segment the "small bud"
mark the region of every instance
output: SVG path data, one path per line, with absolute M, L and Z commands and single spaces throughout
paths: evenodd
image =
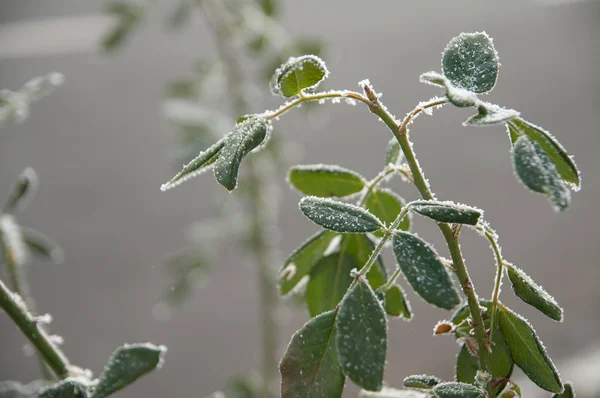
M 453 330 L 454 326 L 451 322 L 447 321 L 440 321 L 435 325 L 433 330 L 435 335 L 445 334 L 450 332 Z

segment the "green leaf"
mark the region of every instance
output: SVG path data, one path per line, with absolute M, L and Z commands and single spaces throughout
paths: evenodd
M 554 298 L 545 291 L 542 287 L 538 285 L 522 270 L 511 265 L 508 269 L 508 273 L 515 295 L 527 303 L 533 306 L 552 319 L 558 321 L 562 321 L 563 317 L 563 311 Z
M 38 395 L 35 396 L 38 398 L 87 398 L 88 396 L 87 386 L 83 384 L 78 380 L 74 378 L 67 378 L 67 379 L 60 381 L 57 383 L 40 391 Z
M 288 175 L 288 180 L 291 185 L 303 194 L 324 197 L 342 197 L 354 194 L 360 192 L 365 186 L 366 182 L 364 178 L 358 174 L 350 170 L 334 165 L 303 165 L 290 168 Z
M 292 57 L 275 72 L 275 80 L 276 84 L 273 88 L 274 93 L 286 97 L 292 97 L 300 94 L 303 90 L 316 88 L 321 81 L 328 77 L 329 73 L 325 64 L 320 58 L 314 55 L 305 55 L 297 58 Z
M 260 116 L 251 116 L 234 127 L 233 131 L 226 136 L 224 140 L 224 146 L 214 164 L 214 174 L 217 181 L 223 186 L 230 191 L 236 187 L 239 167 L 243 158 L 251 151 L 266 141 L 269 128 L 269 122 L 264 118 Z
M 442 87 L 446 87 L 448 79 L 443 75 L 439 73 L 434 71 L 430 71 L 430 72 L 423 73 L 420 77 L 420 82 L 436 86 Z
M 555 394 L 551 397 L 554 398 L 575 398 L 576 394 L 574 389 L 571 383 L 566 383 L 565 382 L 563 391 L 561 393 Z
M 398 285 L 392 285 L 385 293 L 385 308 L 388 315 L 399 317 L 403 317 L 408 320 L 412 318 L 410 306 L 404 294 L 404 293 Z
M 493 333 L 491 351 L 489 355 L 489 362 L 491 366 L 490 371 L 492 379 L 507 379 L 511 376 L 514 365 L 511 355 L 503 335 L 498 328 Z M 466 344 L 463 344 L 457 359 L 456 370 L 456 381 L 472 384 L 475 382 L 476 373 L 479 369 L 479 359 L 472 355 Z M 506 383 L 500 383 L 495 390 L 498 392 L 503 389 Z
M 56 264 L 62 263 L 64 259 L 64 251 L 60 246 L 45 235 L 32 229 L 26 228 L 22 228 L 22 234 L 23 240 L 31 252 L 39 256 Z
M 310 316 L 314 317 L 324 312 L 334 309 L 341 300 L 354 279 L 350 274 L 352 270 L 359 267 L 358 265 L 350 255 L 344 254 L 338 252 L 324 257 L 315 265 L 310 274 L 310 278 L 306 290 L 306 301 Z
M 312 221 L 325 228 L 334 231 L 344 233 L 359 233 L 372 232 L 384 227 L 383 223 L 375 216 L 368 211 L 355 205 L 324 198 L 320 198 L 312 196 L 304 197 L 300 202 L 300 208 L 303 214 Z
M 18 210 L 21 210 L 27 206 L 35 194 L 38 183 L 38 177 L 33 168 L 26 168 L 21 174 L 14 185 L 6 203 L 4 207 L 4 212 L 14 212 Z
M 426 393 L 414 390 L 400 390 L 392 388 L 387 387 L 383 387 L 380 391 L 375 392 L 362 390 L 360 392 L 360 397 L 363 398 L 427 398 L 428 396 Z
M 471 225 L 476 225 L 483 214 L 483 210 L 468 206 L 454 203 L 450 201 L 420 200 L 422 201 L 417 201 L 411 202 L 411 210 L 421 215 L 432 219 L 439 222 L 448 223 L 466 224 Z
M 389 142 L 386 149 L 385 166 L 392 164 L 396 165 L 402 162 L 403 158 L 400 146 L 396 138 L 392 138 Z
M 486 126 L 505 123 L 518 117 L 520 114 L 517 110 L 502 108 L 493 104 L 481 102 L 478 107 L 478 114 L 471 117 L 462 124 L 465 126 Z
M 15 381 L 7 380 L 9 381 L 0 381 L 0 398 L 31 398 L 37 396 L 40 391 L 44 388 L 49 386 L 52 382 L 45 380 L 35 380 L 25 384 Z
M 556 138 L 542 128 L 535 125 L 522 119 L 518 118 L 510 121 L 508 127 L 513 144 L 519 136 L 525 135 L 539 146 L 555 166 L 559 174 L 566 182 L 570 184 L 572 189 L 578 191 L 581 185 L 580 173 L 574 161 L 568 154 L 564 147 L 560 144 Z
M 391 225 L 398 215 L 405 204 L 406 201 L 392 191 L 387 189 L 375 189 L 367 197 L 365 203 L 365 208 L 387 225 Z M 398 227 L 398 229 L 405 230 L 409 230 L 410 228 L 411 221 L 409 216 L 405 216 Z M 378 237 L 382 237 L 384 232 L 376 231 L 373 234 Z
M 286 261 L 279 274 L 280 288 L 281 295 L 287 295 L 300 281 L 304 277 L 308 275 L 317 262 L 323 255 L 337 234 L 329 231 L 321 231 L 310 238 L 294 251 Z
M 109 360 L 102 374 L 99 378 L 98 383 L 93 390 L 91 398 L 102 398 L 108 396 L 132 383 L 140 377 L 155 369 L 161 367 L 166 350 L 166 346 L 158 346 L 148 343 L 139 343 L 137 344 L 126 344 L 116 349 Z
M 387 345 L 387 321 L 384 310 L 372 289 L 364 279 L 360 279 L 358 283 L 353 287 L 343 299 L 339 308 L 339 312 L 336 322 L 337 333 L 336 340 L 339 363 L 345 375 L 360 387 L 366 390 L 377 391 L 381 389 L 384 374 Z
M 432 391 L 434 397 L 439 398 L 482 398 L 486 395 L 484 392 L 475 386 L 468 384 L 456 382 L 449 382 L 445 383 L 441 383 L 435 386 Z
M 407 232 L 398 231 L 394 234 L 393 241 L 393 250 L 398 264 L 404 273 L 408 281 L 416 292 L 427 302 L 444 309 L 451 309 L 457 305 L 460 301 L 458 294 L 440 258 L 432 246 L 415 235 Z
M 340 244 L 340 251 L 353 257 L 359 268 L 365 265 L 374 249 L 375 245 L 367 235 L 363 234 L 347 234 L 342 237 Z M 381 256 L 380 254 L 376 260 L 374 266 L 370 270 L 366 276 L 372 288 L 376 289 L 382 285 L 387 281 L 387 272 Z
M 182 170 L 172 178 L 169 182 L 162 185 L 161 187 L 161 191 L 165 191 L 177 186 L 189 179 L 190 179 L 198 175 L 207 170 L 209 166 L 213 165 L 220 155 L 225 145 L 225 140 L 222 139 L 201 153 L 194 159 L 184 166 Z
M 430 389 L 434 387 L 443 381 L 437 377 L 423 374 L 424 375 L 414 375 L 404 378 L 403 383 L 405 387 L 414 388 L 426 389 Z
M 562 383 L 559 375 L 554 365 L 548 356 L 542 342 L 539 340 L 535 331 L 524 318 L 505 307 L 501 306 L 499 316 L 499 325 L 503 335 L 509 348 L 514 361 L 534 383 L 545 390 L 557 393 L 562 392 Z
M 556 211 L 562 211 L 570 204 L 571 198 L 569 189 L 566 184 L 561 178 L 555 166 L 541 149 L 539 145 L 523 135 L 517 139 L 512 148 L 512 153 L 513 163 L 516 173 L 525 186 L 535 192 L 545 194 L 551 202 Z
M 329 311 L 312 319 L 294 334 L 280 363 L 281 383 L 281 397 L 290 397 L 317 398 L 324 397 L 341 397 L 345 378 L 338 363 L 336 342 L 337 330 L 336 323 L 337 311 Z
M 453 85 L 448 81 L 446 83 L 446 97 L 448 98 L 449 102 L 456 106 L 461 108 L 478 106 L 480 102 L 479 98 L 474 93 L 470 91 Z
M 442 69 L 443 73 L 451 82 L 455 86 L 477 93 L 483 93 L 491 91 L 495 86 L 497 78 L 499 66 L 498 56 L 493 44 L 492 39 L 484 32 L 476 32 L 474 33 L 462 33 L 450 41 L 443 52 L 442 59 Z

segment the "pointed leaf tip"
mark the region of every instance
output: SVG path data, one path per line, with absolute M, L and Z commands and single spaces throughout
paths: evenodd
M 336 323 L 337 332 L 336 341 L 339 363 L 345 375 L 349 377 L 352 381 L 365 390 L 377 391 L 382 388 L 387 346 L 387 320 L 383 309 L 375 294 L 367 282 L 361 278 L 357 284 L 348 292 L 340 304 L 338 316 Z
M 455 86 L 476 93 L 485 93 L 491 91 L 495 86 L 498 74 L 499 64 L 499 59 L 491 38 L 484 32 L 477 32 L 473 33 L 462 33 L 450 41 L 443 52 L 442 61 L 442 69 L 443 73 L 450 81 Z
M 471 225 L 476 225 L 483 214 L 483 210 L 473 207 L 459 204 L 449 201 L 422 200 L 411 202 L 411 210 L 421 215 L 432 219 L 439 222 L 448 223 L 466 224 Z
M 451 309 L 458 305 L 460 301 L 458 294 L 439 256 L 432 246 L 415 235 L 407 232 L 399 231 L 394 233 L 393 242 L 393 249 L 396 259 L 406 278 L 416 292 L 427 302 L 444 309 Z
M 383 223 L 375 216 L 366 210 L 353 204 L 331 200 L 331 199 L 309 196 L 304 198 L 300 202 L 300 208 L 303 214 L 312 221 L 325 228 L 334 231 L 344 233 L 359 233 L 372 232 L 384 227 Z
M 469 126 L 482 127 L 499 124 L 502 124 L 519 117 L 520 113 L 516 110 L 503 108 L 493 104 L 481 102 L 478 106 L 478 114 L 473 116 L 472 116 L 463 123 L 464 126 Z

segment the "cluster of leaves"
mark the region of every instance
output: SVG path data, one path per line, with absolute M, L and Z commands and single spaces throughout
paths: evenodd
M 120 347 L 113 353 L 100 377 L 93 379 L 91 372 L 70 364 L 58 346 L 62 343 L 62 337 L 48 334 L 47 325 L 51 320 L 51 315 L 33 316 L 33 300 L 28 294 L 24 269 L 32 255 L 57 263 L 63 262 L 63 251 L 61 247 L 43 234 L 32 229 L 20 226 L 15 215 L 29 204 L 35 194 L 38 181 L 37 175 L 33 169 L 27 168 L 23 172 L 12 189 L 5 204 L 0 213 L 0 255 L 12 285 L 12 292 L 0 279 L 0 308 L 9 315 L 37 350 L 42 364 L 42 368 L 46 370 L 48 378 L 24 385 L 15 381 L 0 381 L 0 397 L 23 398 L 100 398 L 106 397 L 125 387 L 152 370 L 161 367 L 166 348 L 148 343 L 138 344 L 126 344 Z M 47 76 L 33 79 L 17 92 L 2 91 L 0 124 L 11 118 L 20 120 L 28 115 L 29 103 L 48 93 L 55 86 L 62 83 L 63 76 L 55 73 Z
M 463 33 L 449 43 L 442 55 L 442 73 L 430 72 L 421 75 L 421 81 L 445 87 L 445 98 L 422 104 L 405 119 L 386 152 L 386 166 L 380 175 L 369 181 L 356 172 L 332 165 L 293 166 L 288 177 L 291 186 L 307 196 L 300 201 L 300 210 L 309 219 L 324 229 L 306 241 L 287 259 L 280 272 L 280 290 L 283 295 L 304 290 L 304 297 L 311 319 L 293 336 L 280 365 L 283 397 L 341 397 L 346 376 L 361 388 L 365 397 L 434 397 L 441 398 L 498 396 L 503 397 L 521 396 L 519 388 L 510 378 L 515 364 L 537 385 L 559 397 L 575 396 L 571 386 L 563 382 L 532 326 L 521 316 L 500 303 L 497 296 L 503 273 L 506 268 L 515 294 L 554 320 L 562 321 L 562 310 L 552 297 L 521 270 L 503 259 L 495 233 L 484 220 L 480 209 L 447 201 L 419 200 L 407 203 L 390 190 L 378 186 L 389 174 L 400 173 L 419 186 L 412 173 L 422 173 L 415 159 L 401 157 L 402 136 L 411 117 L 428 108 L 449 103 L 461 108 L 474 107 L 479 113 L 465 121 L 465 125 L 482 126 L 506 124 L 512 144 L 512 156 L 516 173 L 526 186 L 547 196 L 557 210 L 563 210 L 570 202 L 569 188 L 580 189 L 580 176 L 574 162 L 557 140 L 544 130 L 520 118 L 520 113 L 480 100 L 477 95 L 490 92 L 496 83 L 500 63 L 491 39 L 486 33 Z M 441 257 L 431 245 L 410 231 L 409 213 L 416 213 L 440 224 L 451 225 L 456 240 L 463 225 L 473 228 L 489 240 L 496 255 L 498 278 L 493 301 L 470 302 L 458 309 L 450 321 L 440 322 L 434 329 L 435 334 L 453 334 L 462 345 L 457 364 L 455 381 L 445 382 L 433 376 L 410 376 L 403 381 L 410 390 L 394 390 L 383 386 L 387 346 L 388 316 L 411 317 L 410 307 L 396 279 L 401 273 L 417 294 L 427 302 L 446 310 L 454 309 L 462 302 L 452 276 L 457 270 L 452 262 Z M 372 112 L 396 125 L 368 82 L 361 83 L 367 97 L 347 91 L 316 92 L 316 88 L 329 73 L 323 61 L 314 55 L 290 59 L 277 70 L 271 82 L 272 93 L 291 99 L 278 110 L 241 118 L 232 131 L 185 166 L 162 190 L 168 189 L 213 167 L 216 181 L 229 190 L 236 188 L 238 172 L 243 159 L 249 152 L 263 145 L 272 120 L 297 105 L 307 101 L 344 98 L 366 102 Z M 390 278 L 380 255 L 390 239 L 397 266 Z M 485 335 L 478 336 L 470 309 L 482 307 Z M 490 367 L 485 370 L 480 346 L 488 351 Z M 359 196 L 356 203 L 333 199 Z M 467 284 L 462 287 L 465 294 L 472 288 L 467 276 Z

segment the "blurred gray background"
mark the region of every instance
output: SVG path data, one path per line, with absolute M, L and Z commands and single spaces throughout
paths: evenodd
M 194 59 L 213 56 L 213 47 L 201 17 L 181 34 L 167 35 L 162 20 L 152 17 L 126 49 L 113 57 L 99 56 L 90 51 L 50 55 L 0 58 L 0 88 L 18 89 L 27 79 L 53 71 L 63 72 L 67 83 L 32 107 L 32 116 L 23 124 L 10 123 L 0 130 L 0 198 L 4 198 L 20 172 L 29 165 L 39 173 L 41 184 L 36 199 L 19 221 L 50 235 L 66 248 L 66 261 L 59 267 L 36 261 L 28 270 L 39 310 L 53 314 L 52 331 L 65 337 L 64 349 L 73 362 L 99 373 L 113 349 L 124 342 L 151 341 L 169 346 L 165 367 L 120 393 L 118 397 L 199 397 L 221 388 L 228 377 L 257 367 L 259 334 L 254 270 L 247 260 L 231 249 L 213 266 L 210 282 L 167 322 L 156 322 L 151 311 L 168 283 L 158 265 L 163 256 L 185 245 L 184 232 L 190 221 L 209 218 L 226 194 L 208 174 L 165 194 L 157 188 L 174 173 L 168 155 L 173 146 L 173 129 L 159 112 L 165 82 L 188 72 Z M 598 113 L 600 109 L 600 1 L 558 3 L 517 0 L 489 1 L 388 1 L 285 1 L 284 27 L 292 34 L 317 35 L 330 46 L 326 60 L 332 73 L 326 87 L 355 89 L 357 81 L 369 77 L 388 107 L 400 118 L 418 102 L 440 93 L 435 88 L 418 83 L 419 73 L 439 69 L 440 53 L 449 39 L 463 31 L 486 30 L 494 39 L 502 64 L 498 85 L 488 100 L 522 111 L 523 117 L 552 131 L 575 158 L 583 174 L 583 188 L 565 214 L 556 214 L 542 197 L 528 193 L 513 176 L 507 135 L 503 128 L 462 128 L 461 123 L 471 112 L 450 107 L 419 119 L 410 132 L 421 163 L 438 197 L 479 206 L 499 234 L 506 258 L 524 269 L 565 307 L 565 322 L 559 325 L 514 299 L 506 283 L 502 299 L 531 320 L 558 365 L 575 355 L 584 354 L 600 344 L 600 248 L 598 236 L 600 180 Z M 314 115 L 296 112 L 275 125 L 275 133 L 295 139 L 303 163 L 337 163 L 371 177 L 381 169 L 389 132 L 364 108 L 329 104 Z M 386 380 L 397 387 L 407 374 L 430 373 L 450 379 L 458 346 L 448 338 L 430 338 L 434 323 L 451 315 L 426 305 L 409 291 L 415 317 L 412 322 L 392 321 Z M 102 1 L 0 0 L 0 24 L 36 19 L 84 16 L 101 11 Z M 22 354 L 23 338 L 6 316 L 0 316 L 0 378 L 27 381 L 38 377 L 37 363 Z M 287 254 L 316 229 L 297 210 L 298 195 L 286 189 L 282 169 L 280 179 L 284 199 L 280 221 L 282 254 Z M 468 231 L 461 240 L 468 266 L 481 296 L 490 296 L 494 271 L 493 257 L 486 243 Z M 303 311 L 282 310 L 281 350 L 307 316 Z M 416 230 L 445 254 L 442 237 L 432 224 L 416 219 Z M 56 35 L 76 41 L 95 27 L 84 25 Z M 391 186 L 409 200 L 417 197 L 414 189 L 396 179 Z M 564 379 L 577 379 L 577 373 L 563 368 Z

